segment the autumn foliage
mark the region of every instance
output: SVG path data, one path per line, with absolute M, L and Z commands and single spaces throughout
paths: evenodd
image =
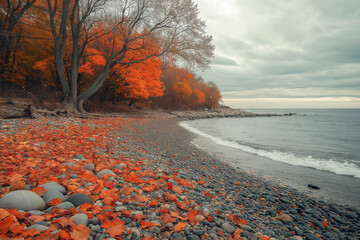
M 83 119 L 75 122 L 68 120 L 62 120 L 52 121 L 47 119 L 34 121 L 22 120 L 18 122 L 17 129 L 8 134 L 1 132 L 0 139 L 1 146 L 0 151 L 0 198 L 10 192 L 19 189 L 24 189 L 26 184 L 32 187 L 32 191 L 41 196 L 48 191 L 39 186 L 50 181 L 57 182 L 66 188 L 68 196 L 78 193 L 86 194 L 93 200 L 102 204 L 92 204 L 88 203 L 66 210 L 55 207 L 61 202 L 60 198 L 53 199 L 47 207 L 55 206 L 51 211 L 47 211 L 40 215 L 14 209 L 0 209 L 0 239 L 88 239 L 91 231 L 89 227 L 81 224 L 76 225 L 70 216 L 83 212 L 89 218 L 98 217 L 100 227 L 114 239 L 124 239 L 131 234 L 132 229 L 125 222 L 124 218 L 129 218 L 134 222 L 139 223 L 139 228 L 148 230 L 153 227 L 165 228 L 162 224 L 151 219 L 149 214 L 142 214 L 130 208 L 116 211 L 115 208 L 119 202 L 124 206 L 131 205 L 148 208 L 152 212 L 157 212 L 157 218 L 165 224 L 173 222 L 173 227 L 165 226 L 166 231 L 174 231 L 181 232 L 188 226 L 197 226 L 203 219 L 212 222 L 214 218 L 209 215 L 200 219 L 198 215 L 204 215 L 199 209 L 200 205 L 190 198 L 179 198 L 176 193 L 187 192 L 198 184 L 205 184 L 182 178 L 175 171 L 171 174 L 163 169 L 149 168 L 151 161 L 140 156 L 134 156 L 123 144 L 116 145 L 111 140 L 116 139 L 123 134 L 122 129 L 131 129 L 138 124 L 142 124 L 145 120 L 113 118 L 103 118 L 95 120 Z M 94 163 L 95 173 L 119 164 L 124 165 L 121 170 L 113 169 L 116 176 L 124 181 L 108 180 L 111 175 L 97 176 L 94 172 L 85 170 L 84 165 Z M 42 231 L 28 228 L 36 223 L 43 221 L 49 223 L 49 228 Z M 248 223 L 235 215 L 230 218 L 236 225 Z M 83 153 L 85 160 L 79 162 L 73 157 L 79 152 Z M 113 157 L 113 152 L 122 152 L 120 157 Z M 96 142 L 86 141 L 90 137 L 96 138 Z M 143 239 L 152 239 L 149 235 L 144 234 Z M 166 208 L 166 204 L 173 204 L 174 208 Z M 64 173 L 66 177 L 56 177 Z M 69 175 L 76 175 L 80 177 L 73 178 Z M 99 155 L 99 149 L 105 150 Z M 140 152 L 140 147 L 135 149 Z
M 114 16 L 107 16 L 106 21 L 86 18 L 76 36 L 76 27 L 81 19 L 76 20 L 72 14 L 77 11 L 78 0 L 68 0 L 68 15 L 60 15 L 65 11 L 63 1 L 50 0 L 45 1 L 17 1 L 1 1 L 1 9 L 8 9 L 0 12 L 1 21 L 0 83 L 3 87 L 3 91 L 10 87 L 29 91 L 41 98 L 41 94 L 52 92 L 60 93 L 48 96 L 47 101 L 63 101 L 59 97 L 64 91 L 64 77 L 66 77 L 65 85 L 69 85 L 72 94 L 81 98 L 80 104 L 90 96 L 93 102 L 126 102 L 132 104 L 139 101 L 150 106 L 156 105 L 167 108 L 195 109 L 205 107 L 212 108 L 216 106 L 221 96 L 216 86 L 212 83 L 208 84 L 187 70 L 176 66 L 176 61 L 187 54 L 196 52 L 200 47 L 191 44 L 196 42 L 186 37 L 171 41 L 171 45 L 167 43 L 167 28 L 176 25 L 164 22 L 154 28 L 147 28 L 146 21 L 137 27 L 131 25 L 131 18 L 125 16 L 119 20 Z M 193 61 L 204 69 L 208 63 L 208 59 L 212 54 L 213 48 L 210 37 L 203 33 L 203 58 L 196 58 L 186 57 L 188 62 Z M 199 21 L 199 31 L 203 31 L 204 23 L 195 17 L 191 20 L 184 17 L 183 23 L 175 24 L 189 24 L 193 21 Z M 61 44 L 60 54 L 61 60 L 56 60 L 57 39 Z M 62 63 L 63 78 L 59 74 L 59 61 Z M 61 32 L 61 23 L 66 23 L 65 32 Z M 143 9 L 132 9 L 142 15 Z M 195 5 L 188 5 L 187 8 L 194 10 Z M 104 80 L 99 81 L 100 76 L 105 76 Z M 54 30 L 51 24 L 52 16 L 54 24 Z M 74 58 L 75 54 L 79 54 L 79 59 Z M 96 6 L 88 11 L 96 11 Z M 6 14 L 7 10 L 13 14 Z M 150 18 L 148 26 L 152 24 Z M 179 44 L 183 44 L 183 50 L 181 48 Z M 17 3 L 23 2 L 23 6 Z M 102 3 L 98 0 L 93 2 Z M 64 99 L 69 99 L 70 95 Z
M 203 79 L 190 72 L 185 69 L 174 66 L 169 66 L 164 69 L 163 74 L 163 79 L 165 87 L 164 95 L 155 101 L 162 107 L 168 109 L 192 109 L 207 108 L 211 109 L 216 107 L 218 103 L 222 96 L 218 88 L 214 83 L 210 82 L 206 83 Z

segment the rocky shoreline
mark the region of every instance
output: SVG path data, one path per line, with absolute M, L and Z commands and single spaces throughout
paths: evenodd
M 292 116 L 297 115 L 296 113 L 276 114 L 260 114 L 249 112 L 244 111 L 240 109 L 234 109 L 227 107 L 223 106 L 212 109 L 195 110 L 181 111 L 170 111 L 169 113 L 179 118 L 187 119 L 191 120 L 209 118 L 214 118 L 235 117 L 264 117 L 285 116 Z
M 242 171 L 236 170 L 207 153 L 196 148 L 190 143 L 194 136 L 179 126 L 176 118 L 150 116 L 152 117 L 81 119 L 10 120 L 0 122 L 0 151 L 1 177 L 0 222 L 6 220 L 7 224 L 0 225 L 0 238 L 13 238 L 17 237 L 51 239 L 66 239 L 66 235 L 78 239 L 175 239 L 179 240 L 218 239 L 241 239 L 262 240 L 289 239 L 293 240 L 308 239 L 312 240 L 325 239 L 358 239 L 360 232 L 360 210 L 355 208 L 317 200 L 293 189 L 277 185 Z M 14 200 L 23 194 L 32 195 L 34 199 L 30 207 L 23 202 Z

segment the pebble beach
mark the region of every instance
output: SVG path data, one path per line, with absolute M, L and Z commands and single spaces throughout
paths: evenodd
M 41 239 L 184 239 L 192 240 L 203 239 L 292 239 L 360 239 L 360 210 L 354 207 L 325 202 L 311 197 L 286 186 L 275 184 L 249 173 L 233 168 L 214 156 L 195 147 L 191 142 L 195 136 L 178 125 L 180 119 L 161 115 L 139 116 L 89 119 L 74 119 L 68 118 L 33 120 L 29 119 L 7 120 L 0 122 L 0 160 L 1 167 L 0 194 L 0 221 L 9 223 L 0 225 L 0 238 Z

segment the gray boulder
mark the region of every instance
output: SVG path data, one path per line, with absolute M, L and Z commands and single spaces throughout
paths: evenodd
M 88 219 L 87 215 L 83 213 L 78 213 L 80 214 L 76 214 L 69 218 L 74 221 L 75 225 L 83 224 L 83 225 L 87 226 L 88 224 Z
M 55 182 L 50 182 L 43 184 L 38 187 L 42 187 L 46 190 L 57 190 L 63 194 L 67 193 L 66 192 L 66 189 L 61 185 Z
M 45 202 L 45 204 L 49 204 L 51 200 L 58 198 L 60 198 L 62 202 L 63 201 L 65 200 L 65 196 L 59 191 L 54 189 L 52 189 L 50 190 L 43 195 L 43 197 L 42 197 Z
M 72 208 L 75 208 L 74 204 L 73 204 L 70 202 L 66 201 L 66 202 L 61 203 L 55 206 L 60 209 L 68 210 Z
M 85 165 L 84 164 L 84 169 L 85 169 L 89 171 L 93 171 L 95 168 L 94 164 L 93 163 L 89 163 Z
M 43 199 L 38 195 L 35 193 L 31 191 L 25 190 L 19 190 L 8 193 L 0 199 L 0 208 L 12 209 L 10 208 L 27 211 L 34 210 L 43 210 L 45 207 L 45 203 Z
M 236 228 L 229 223 L 228 222 L 224 222 L 221 226 L 221 228 L 227 232 L 232 234 L 233 233 L 235 232 Z
M 97 173 L 97 177 L 100 177 L 107 174 L 115 175 L 116 174 L 112 171 L 108 169 L 105 169 L 101 170 L 101 171 Z
M 126 168 L 127 165 L 123 163 L 121 163 L 121 164 L 113 166 L 112 169 L 116 169 L 121 170 L 124 168 Z
M 93 204 L 93 200 L 88 196 L 84 194 L 80 193 L 76 193 L 78 194 L 75 194 L 71 196 L 66 200 L 70 202 L 76 207 L 79 206 L 83 204 L 88 203 Z
M 34 229 L 39 231 L 43 231 L 48 229 L 49 227 L 39 224 L 35 224 L 31 226 L 27 229 Z
M 81 160 L 85 160 L 84 156 L 82 154 L 78 154 L 73 158 Z

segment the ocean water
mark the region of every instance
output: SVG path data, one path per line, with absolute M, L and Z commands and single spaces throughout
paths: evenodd
M 272 181 L 295 188 L 308 194 L 328 201 L 360 207 L 360 109 L 303 109 L 299 110 L 283 109 L 247 109 L 247 111 L 258 113 L 281 113 L 297 112 L 296 116 L 242 118 L 227 118 L 205 119 L 181 122 L 180 125 L 197 135 L 193 142 L 198 147 L 216 155 L 222 160 L 227 162 L 235 167 L 266 178 Z M 308 184 L 317 185 L 321 190 L 314 190 L 307 188 Z

